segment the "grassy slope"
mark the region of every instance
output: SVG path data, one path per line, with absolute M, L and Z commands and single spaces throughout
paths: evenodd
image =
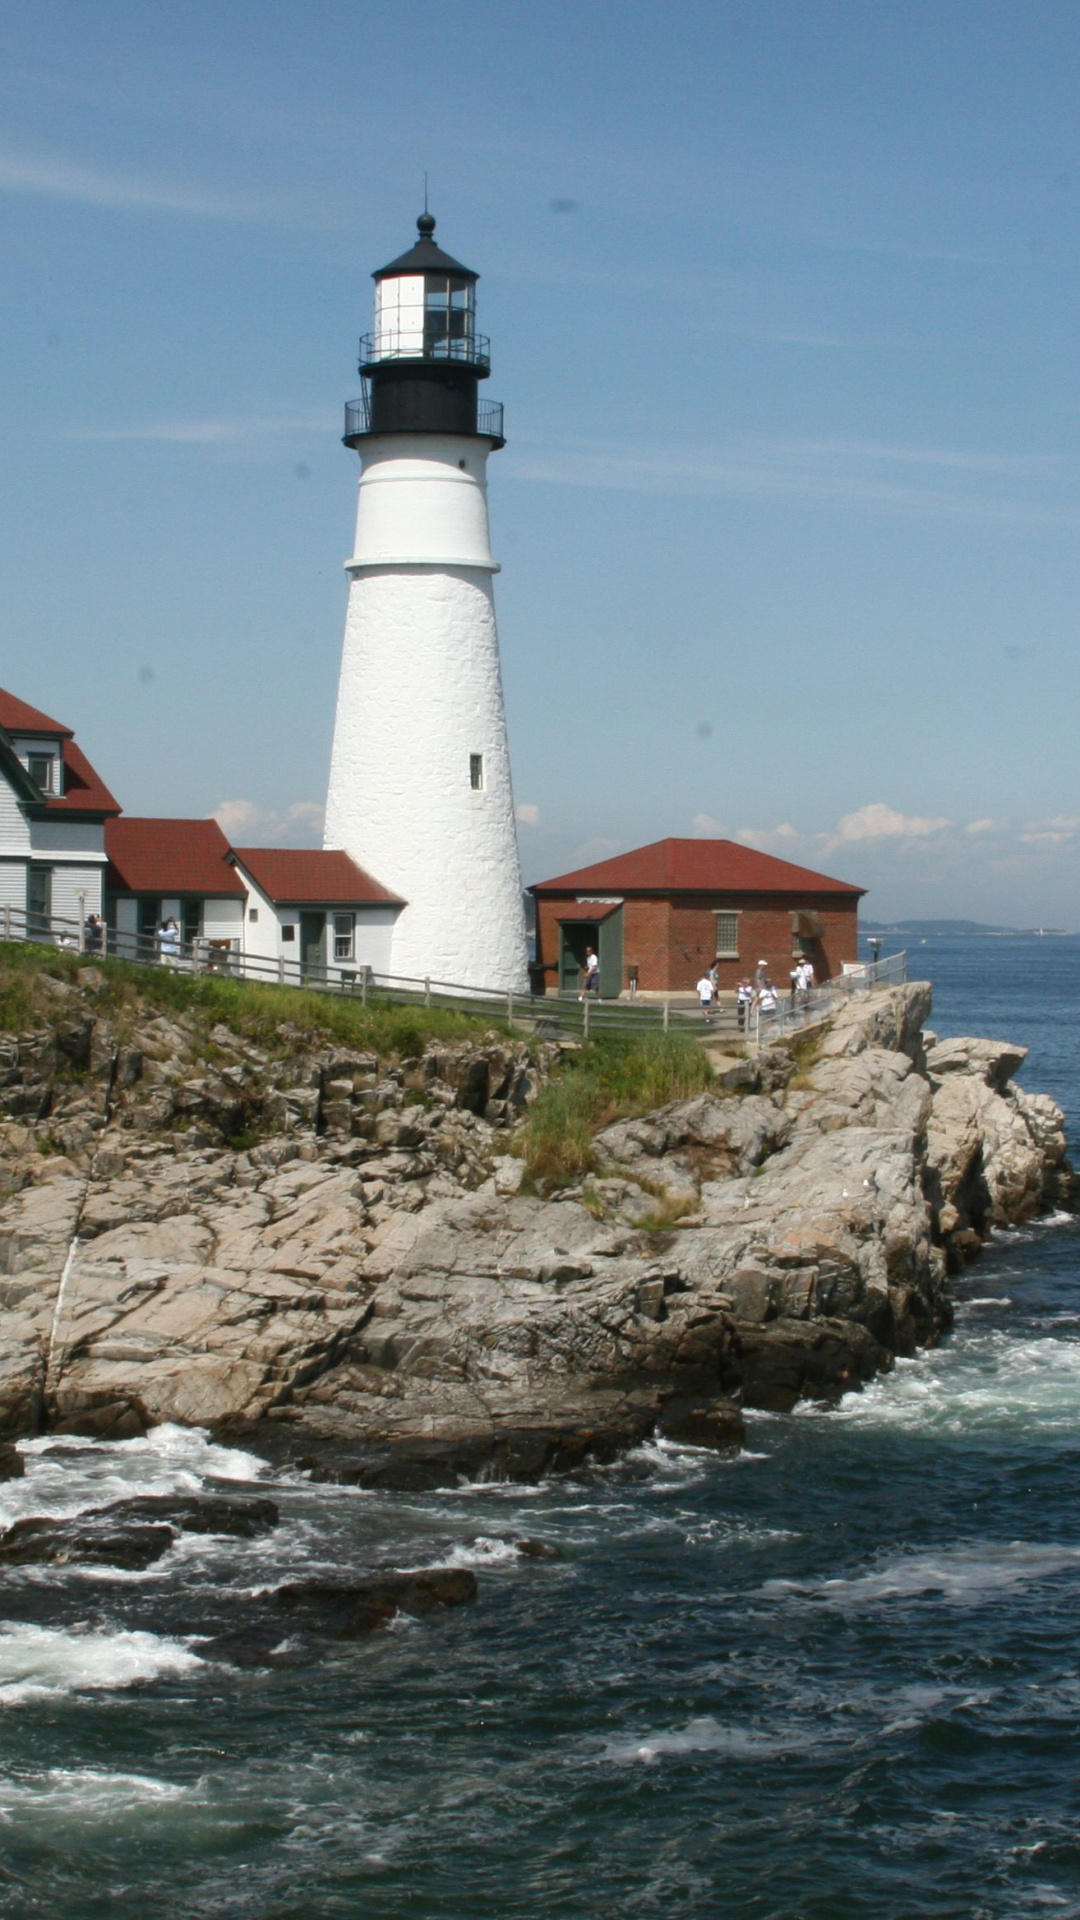
M 93 1000 L 94 1011 L 113 1020 L 121 1032 L 156 1012 L 169 1017 L 186 1016 L 207 1033 L 219 1022 L 269 1051 L 294 1051 L 299 1034 L 316 1046 L 335 1041 L 352 1048 L 403 1058 L 415 1055 L 431 1044 L 454 1045 L 490 1032 L 507 1034 L 507 1024 L 444 1010 L 373 1004 L 366 1008 L 345 996 L 243 982 L 211 974 L 197 976 L 97 958 L 92 963 L 105 976 L 107 985 Z M 21 1032 L 57 1018 L 58 1003 L 43 981 L 48 977 L 75 983 L 79 969 L 89 963 L 81 956 L 56 952 L 20 942 L 0 942 L 0 1031 Z
M 106 985 L 92 1000 L 94 1014 L 109 1017 L 122 1038 L 156 1013 L 193 1023 L 208 1058 L 215 1053 L 211 1032 L 219 1022 L 272 1055 L 291 1054 L 301 1045 L 322 1046 L 335 1042 L 387 1058 L 412 1058 L 433 1045 L 454 1045 L 488 1036 L 509 1037 L 508 1025 L 481 1016 L 410 1006 L 362 1005 L 346 997 L 95 959 L 92 964 L 105 976 Z M 711 1087 L 713 1077 L 704 1053 L 692 1039 L 655 1033 L 641 1038 L 609 1037 L 571 1053 L 543 1088 L 521 1124 L 515 1144 L 526 1159 L 526 1182 L 551 1188 L 578 1180 L 593 1168 L 593 1135 L 615 1119 L 641 1114 Z M 0 943 L 0 1031 L 19 1032 L 50 1024 L 68 1010 L 47 987 L 48 978 L 74 983 L 85 958 L 18 942 Z

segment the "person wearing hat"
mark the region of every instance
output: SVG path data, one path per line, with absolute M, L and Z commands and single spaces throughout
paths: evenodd
M 757 964 L 754 980 L 755 988 L 759 991 L 766 983 L 768 976 L 768 962 L 764 959 L 760 959 Z

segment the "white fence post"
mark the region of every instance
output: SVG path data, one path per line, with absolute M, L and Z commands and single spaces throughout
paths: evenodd
M 430 977 L 425 976 L 424 983 L 424 1001 L 425 1007 L 430 1008 L 431 1002 L 431 982 Z
M 665 1000 L 663 1007 L 663 1031 L 666 1033 L 669 1029 L 669 1020 L 670 1006 L 669 1002 Z
M 589 996 L 587 991 L 583 999 L 583 1037 L 587 1042 L 589 1037 Z

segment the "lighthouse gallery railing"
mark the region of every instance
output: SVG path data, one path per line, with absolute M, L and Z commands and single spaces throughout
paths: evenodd
M 366 390 L 362 395 L 345 403 L 345 430 L 343 438 L 347 441 L 352 438 L 372 431 L 372 417 L 370 395 Z M 500 440 L 504 438 L 504 403 L 482 399 L 477 400 L 477 434 Z

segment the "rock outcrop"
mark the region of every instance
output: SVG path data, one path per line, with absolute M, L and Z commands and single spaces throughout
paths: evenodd
M 1074 1199 L 1059 1108 L 1010 1084 L 1024 1050 L 978 1040 L 923 1044 L 931 991 L 918 983 L 852 999 L 802 1061 L 779 1054 L 741 1064 L 733 1085 L 603 1129 L 596 1141 L 596 1171 L 578 1186 L 544 1198 L 524 1192 L 507 1131 L 551 1066 L 553 1047 L 495 1039 L 389 1062 L 337 1047 L 275 1060 L 221 1026 L 205 1059 L 182 1020 L 156 1016 L 122 1037 L 93 1015 L 93 984 L 60 997 L 53 1026 L 4 1041 L 0 1266 L 0 1436 L 46 1430 L 125 1437 L 165 1420 L 206 1426 L 311 1469 L 371 1485 L 431 1486 L 483 1471 L 524 1478 L 605 1458 L 653 1432 L 720 1448 L 739 1445 L 742 1406 L 787 1409 L 803 1396 L 832 1400 L 949 1326 L 948 1275 L 989 1230 Z M 144 1516 L 144 1552 L 176 1519 Z

